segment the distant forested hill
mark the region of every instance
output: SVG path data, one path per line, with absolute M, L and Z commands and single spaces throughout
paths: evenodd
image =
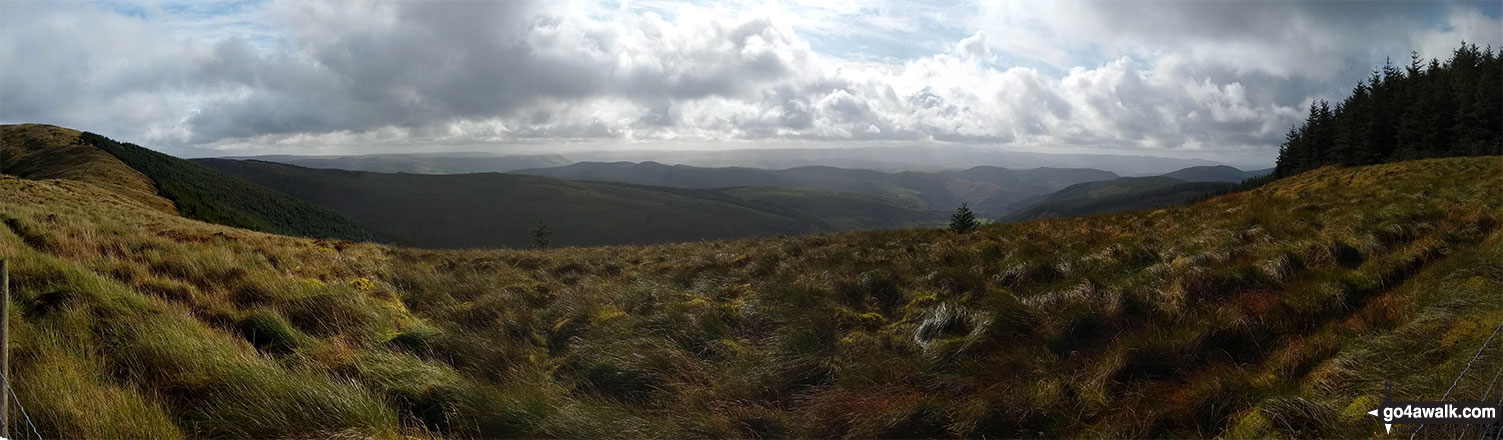
M 376 154 L 345 156 L 274 155 L 242 157 L 227 157 L 223 159 L 247 159 L 288 164 L 308 168 L 395 173 L 454 174 L 489 172 L 504 172 L 521 169 L 560 166 L 572 163 L 566 157 L 557 154 L 539 155 L 494 155 L 482 153 L 420 153 L 416 154 Z
M 1235 183 L 1210 181 L 1189 182 L 1165 176 L 1148 177 L 1130 177 L 1098 182 L 1090 182 L 1073 185 L 1054 193 L 1036 198 L 1019 207 L 1002 220 L 1015 221 L 1082 216 L 1134 210 L 1153 209 L 1186 203 L 1214 193 L 1224 192 L 1236 187 Z
M 1173 178 L 1189 182 L 1224 182 L 1237 183 L 1249 179 L 1263 176 L 1271 173 L 1273 169 L 1265 169 L 1246 171 L 1233 167 L 1222 165 L 1216 166 L 1200 166 L 1187 168 L 1164 174 L 1161 176 Z
M 1120 176 L 1110 172 L 1093 169 L 1045 168 L 1015 170 L 990 166 L 982 166 L 956 171 L 891 173 L 871 170 L 813 166 L 776 170 L 735 167 L 712 168 L 681 165 L 667 165 L 655 162 L 615 162 L 611 163 L 586 162 L 560 167 L 520 170 L 513 173 L 544 176 L 572 180 L 615 182 L 682 188 L 776 187 L 868 194 L 933 210 L 952 210 L 966 201 L 982 215 L 1002 215 L 1009 206 L 1032 197 L 1049 193 L 1077 183 L 1115 179 Z
M 858 195 L 823 192 L 782 192 L 665 188 L 623 184 L 568 181 L 537 176 L 495 173 L 440 175 L 362 172 L 306 168 L 269 162 L 198 158 L 198 163 L 282 192 L 357 219 L 372 228 L 397 238 L 403 244 L 442 248 L 525 247 L 530 243 L 532 230 L 540 220 L 552 231 L 551 243 L 562 246 L 638 244 L 800 234 L 934 224 L 944 219 L 945 212 L 928 211 L 888 200 Z
M 1353 89 L 1351 96 L 1333 107 L 1326 101 L 1313 102 L 1305 123 L 1291 130 L 1280 150 L 1275 175 L 1283 177 L 1327 165 L 1362 165 L 1425 158 L 1503 154 L 1503 57 L 1492 49 L 1463 44 L 1444 62 L 1434 59 L 1427 62 L 1412 53 L 1409 65 L 1402 68 L 1387 64 Z

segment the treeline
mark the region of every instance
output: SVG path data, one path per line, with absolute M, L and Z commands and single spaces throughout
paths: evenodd
M 204 166 L 129 143 L 121 143 L 95 133 L 83 132 L 77 142 L 100 148 L 151 179 L 155 184 L 159 194 L 170 200 L 184 216 L 198 220 L 230 226 L 286 235 L 366 241 L 376 241 L 383 238 L 344 216 L 252 183 L 229 176 Z
M 1389 62 L 1355 87 L 1351 96 L 1333 107 L 1326 100 L 1313 103 L 1304 124 L 1291 130 L 1280 150 L 1274 175 L 1280 177 L 1327 165 L 1362 165 L 1425 158 L 1503 154 L 1503 73 L 1503 53 L 1463 43 L 1446 62 L 1432 59 L 1427 62 L 1413 52 L 1408 66 L 1398 67 Z

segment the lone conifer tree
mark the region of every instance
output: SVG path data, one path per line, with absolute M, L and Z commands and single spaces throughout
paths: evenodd
M 545 249 L 549 247 L 551 233 L 548 229 L 547 225 L 540 219 L 539 219 L 536 226 L 532 232 L 532 249 Z
M 973 213 L 968 207 L 968 203 L 963 203 L 950 218 L 949 229 L 958 234 L 962 234 L 970 232 L 974 230 L 979 226 L 979 222 Z

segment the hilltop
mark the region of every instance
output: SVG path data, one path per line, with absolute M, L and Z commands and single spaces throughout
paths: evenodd
M 255 160 L 280 163 L 308 168 L 395 173 L 452 174 L 491 172 L 504 172 L 522 169 L 566 165 L 572 162 L 565 157 L 557 154 L 541 155 L 495 155 L 480 153 L 413 153 L 409 154 L 377 154 L 330 156 L 278 155 L 223 157 L 217 159 Z
M 174 203 L 158 194 L 155 183 L 149 178 L 103 150 L 83 142 L 80 131 L 42 124 L 18 124 L 14 125 L 0 125 L 0 173 L 28 179 L 62 179 L 89 182 L 115 195 L 167 213 L 177 213 Z
M 1222 165 L 1216 166 L 1205 166 L 1191 167 L 1164 174 L 1162 176 L 1189 182 L 1217 182 L 1238 183 L 1246 180 L 1272 174 L 1273 169 L 1266 169 L 1246 171 L 1233 167 Z
M 0 178 L 0 254 L 12 260 L 12 374 L 21 400 L 45 437 L 849 437 L 1366 437 L 1382 427 L 1365 413 L 1381 400 L 1387 380 L 1396 399 L 1439 399 L 1503 317 L 1503 280 L 1503 159 L 1480 156 L 1315 170 L 1188 206 L 1090 217 L 984 226 L 970 235 L 915 229 L 697 243 L 526 251 L 438 251 L 267 234 L 190 220 L 136 203 L 118 203 L 114 191 L 85 181 Z M 1482 397 L 1503 353 L 1491 347 L 1452 394 Z
M 42 124 L 0 125 L 0 170 L 9 175 L 31 179 L 57 178 L 85 182 L 111 191 L 116 197 L 143 204 L 156 210 L 204 221 L 266 232 L 312 237 L 369 240 L 381 238 L 351 220 L 333 212 L 190 162 L 128 143 L 120 143 L 101 135 Z

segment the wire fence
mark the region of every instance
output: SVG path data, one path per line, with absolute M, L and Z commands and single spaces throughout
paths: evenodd
M 1484 439 L 1489 438 L 1497 439 L 1502 435 L 1503 423 L 1496 423 L 1488 425 L 1466 425 L 1461 429 L 1456 431 L 1434 432 L 1426 431 L 1423 424 L 1411 433 L 1410 440 L 1416 439 L 1422 433 L 1426 433 L 1425 438 L 1453 438 L 1457 439 L 1470 438 Z M 1445 401 L 1458 386 L 1477 361 L 1481 358 L 1493 339 L 1503 328 L 1503 322 L 1500 322 L 1458 375 L 1440 400 Z M 1503 374 L 1503 359 L 1498 359 L 1496 352 L 1503 351 L 1500 347 L 1490 359 L 1499 365 L 1488 386 L 1477 401 L 1482 402 L 1489 402 L 1488 398 L 1498 382 L 1499 376 Z M 1503 391 L 1500 391 L 1496 405 L 1503 405 Z
M 40 440 L 42 436 L 9 382 L 8 351 L 9 347 L 8 326 L 9 305 L 10 299 L 8 263 L 6 259 L 0 258 L 0 295 L 4 295 L 0 299 L 0 381 L 4 385 L 6 398 L 13 400 L 35 437 Z M 0 432 L 0 436 L 10 438 L 13 424 L 8 411 L 0 412 L 4 423 L 4 432 Z M 9 401 L 0 397 L 0 405 L 4 405 L 8 409 Z
M 20 411 L 35 437 L 39 440 L 43 438 L 30 418 L 28 413 L 18 397 L 12 388 L 8 379 L 5 375 L 0 374 L 0 379 L 3 383 L 8 395 L 14 402 Z M 6 429 L 9 430 L 13 424 L 8 421 Z M 6 435 L 10 435 L 7 431 Z

